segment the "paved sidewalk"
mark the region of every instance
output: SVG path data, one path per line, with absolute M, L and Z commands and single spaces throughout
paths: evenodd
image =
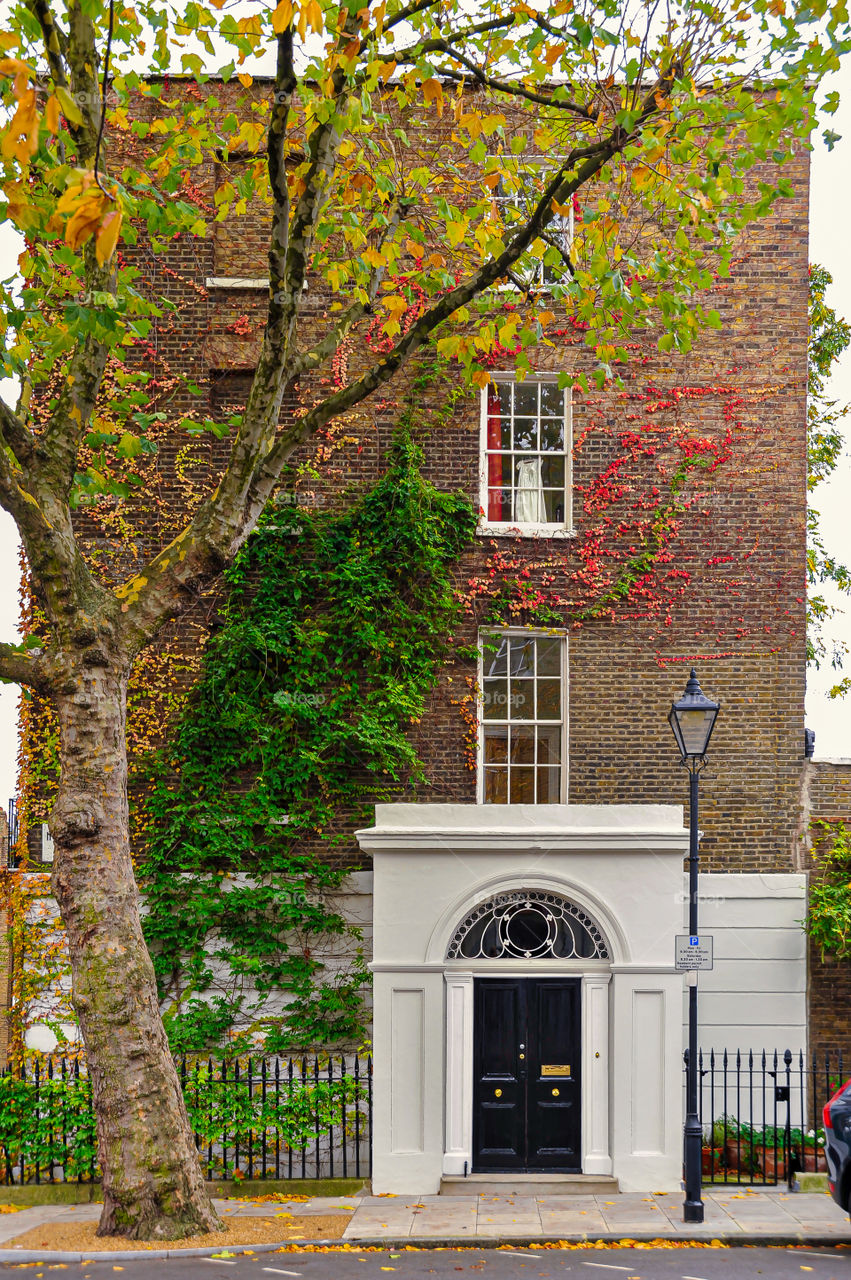
M 539 1240 L 720 1239 L 729 1242 L 851 1242 L 851 1223 L 826 1193 L 802 1193 L 729 1187 L 704 1191 L 705 1221 L 701 1226 L 682 1223 L 682 1194 L 621 1194 L 610 1196 L 425 1196 L 418 1199 L 390 1196 L 314 1197 L 307 1201 L 254 1203 L 231 1200 L 213 1201 L 224 1217 L 269 1216 L 286 1211 L 294 1217 L 353 1212 L 343 1241 L 379 1243 L 384 1242 L 534 1242 Z M 101 1211 L 98 1204 L 41 1206 L 0 1215 L 0 1261 L 12 1260 L 9 1240 L 45 1222 L 97 1220 Z M 106 1261 L 111 1255 L 103 1252 L 97 1256 Z
M 533 1240 L 537 1237 L 551 1239 L 656 1237 L 663 1238 L 699 1238 L 765 1236 L 813 1237 L 851 1240 L 849 1219 L 827 1194 L 723 1188 L 704 1192 L 705 1223 L 697 1226 L 682 1223 L 682 1194 L 620 1194 L 613 1196 L 425 1196 L 418 1199 L 362 1196 L 343 1238 L 349 1240 L 446 1238 L 451 1240 L 492 1238 Z

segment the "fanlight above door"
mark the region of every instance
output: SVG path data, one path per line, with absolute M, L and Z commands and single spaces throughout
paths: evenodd
M 519 890 L 499 894 L 475 907 L 458 926 L 448 948 L 447 959 L 502 959 L 609 960 L 610 956 L 607 944 L 599 928 L 579 907 L 557 894 L 538 890 Z

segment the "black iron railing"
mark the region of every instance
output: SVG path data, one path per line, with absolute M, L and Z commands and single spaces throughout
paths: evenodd
M 785 1180 L 791 1188 L 798 1172 L 826 1172 L 822 1107 L 845 1079 L 842 1053 L 805 1054 L 788 1051 L 710 1051 L 699 1054 L 700 1116 L 703 1132 L 703 1177 L 705 1182 L 772 1186 Z
M 208 1180 L 299 1179 L 371 1176 L 372 1122 L 372 1061 L 367 1055 L 309 1057 L 179 1058 L 176 1063 L 202 1167 Z M 14 1068 L 0 1075 L 0 1179 L 6 1183 L 90 1182 L 99 1180 L 91 1086 L 85 1065 L 80 1059 L 52 1057 Z

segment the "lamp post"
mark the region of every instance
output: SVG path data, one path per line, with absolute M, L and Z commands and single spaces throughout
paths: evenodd
M 721 704 L 704 697 L 695 672 L 692 668 L 683 697 L 672 704 L 669 722 L 681 754 L 682 762 L 689 770 L 689 935 L 698 937 L 698 830 L 699 774 L 705 763 L 705 755 Z M 685 1198 L 683 1208 L 683 1222 L 700 1223 L 705 1219 L 701 1192 L 702 1178 L 702 1131 L 698 1111 L 698 1003 L 697 970 L 688 972 L 689 994 L 689 1021 L 686 1110 L 684 1137 Z

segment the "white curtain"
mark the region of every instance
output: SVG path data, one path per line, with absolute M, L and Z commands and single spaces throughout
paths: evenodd
M 522 523 L 546 523 L 547 519 L 541 486 L 542 474 L 542 462 L 540 458 L 531 458 L 520 461 L 517 465 L 518 477 L 517 481 L 515 519 Z

